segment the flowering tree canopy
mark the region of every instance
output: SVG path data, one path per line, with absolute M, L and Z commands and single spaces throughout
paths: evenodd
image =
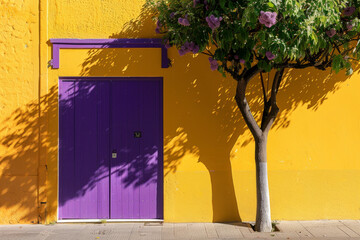
M 321 69 L 331 67 L 337 72 L 342 69 L 346 69 L 348 74 L 352 73 L 351 58 L 360 59 L 360 51 L 358 45 L 360 25 L 358 7 L 360 3 L 355 0 L 263 0 L 244 1 L 210 0 L 151 0 L 148 4 L 156 6 L 158 18 L 156 31 L 164 34 L 164 38 L 168 46 L 176 46 L 181 56 L 189 52 L 197 53 L 199 51 L 210 55 L 209 59 L 212 70 L 227 71 L 234 76 L 241 70 L 246 70 L 257 64 L 259 68 L 265 71 L 269 71 L 274 68 L 303 68 L 311 66 Z M 210 46 L 216 46 L 215 52 L 209 52 Z M 216 66 L 215 59 L 218 63 L 218 69 Z
M 266 149 L 268 133 L 279 111 L 276 99 L 285 68 L 301 68 L 314 67 L 321 70 L 331 68 L 337 72 L 345 68 L 347 74 L 353 74 L 352 62 L 360 60 L 360 25 L 359 21 L 360 13 L 358 0 L 148 0 L 148 6 L 153 7 L 157 20 L 156 33 L 162 33 L 167 47 L 175 46 L 181 56 L 190 53 L 200 53 L 208 55 L 211 70 L 229 74 L 238 82 L 235 99 L 245 121 L 255 140 L 256 183 L 257 189 L 257 209 L 255 229 L 259 231 L 271 231 L 270 205 L 267 174 L 267 160 Z M 246 87 L 250 80 L 259 73 L 260 75 L 264 106 L 260 125 L 254 118 L 246 98 Z M 265 88 L 262 72 L 276 71 L 270 91 Z

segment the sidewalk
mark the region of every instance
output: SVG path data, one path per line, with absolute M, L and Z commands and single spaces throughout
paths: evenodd
M 0 225 L 0 240 L 88 240 L 109 240 L 113 239 L 130 240 L 135 240 L 166 239 L 173 240 L 202 239 L 224 239 L 228 240 L 237 239 L 338 239 L 356 239 L 360 240 L 360 220 L 346 220 L 342 221 L 334 220 L 322 221 L 281 221 L 276 226 L 281 231 L 270 233 L 261 233 L 253 232 L 249 225 L 244 223 L 144 223 L 116 223 L 94 224 L 66 224 L 44 225 Z

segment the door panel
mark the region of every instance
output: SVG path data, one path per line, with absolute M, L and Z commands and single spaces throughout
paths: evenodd
M 108 94 L 109 88 L 109 83 L 104 83 L 80 81 L 78 82 L 61 82 L 59 88 L 60 97 L 59 108 L 60 115 L 59 124 L 60 139 L 59 146 L 60 163 L 59 180 L 59 219 L 74 218 L 109 218 L 109 163 L 108 159 L 109 145 L 109 98 Z
M 160 119 L 163 115 L 160 111 L 161 106 L 160 91 L 160 81 L 126 81 L 112 82 L 111 104 L 112 110 L 111 122 L 112 126 L 112 133 L 111 137 L 112 149 L 118 152 L 117 158 L 111 160 L 111 218 L 136 219 L 143 219 L 162 218 L 162 207 L 157 206 L 162 203 L 162 198 L 158 194 L 158 190 L 162 191 L 162 186 L 159 186 L 162 176 L 157 176 L 161 173 L 158 168 L 161 162 L 159 152 L 162 151 L 162 136 L 161 123 Z

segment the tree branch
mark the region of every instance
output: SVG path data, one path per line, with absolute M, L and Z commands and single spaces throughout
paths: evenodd
M 232 77 L 234 80 L 239 81 L 240 77 L 238 73 L 237 68 L 235 68 L 235 71 L 232 70 L 227 67 L 226 63 L 225 61 L 222 65 L 225 71 L 229 73 Z
M 245 79 L 246 83 L 247 84 L 256 74 L 260 73 L 261 70 L 259 69 L 258 65 L 254 65 L 254 66 L 247 70 L 246 71 L 244 70 L 240 76 L 241 78 Z
M 282 78 L 283 78 L 284 68 L 278 70 L 275 75 L 274 78 L 271 91 L 271 96 L 269 100 L 271 109 L 267 116 L 262 120 L 264 120 L 261 125 L 261 130 L 266 134 L 268 133 L 279 111 L 279 109 L 277 105 L 276 99 L 278 91 Z
M 267 101 L 267 96 L 265 88 L 264 83 L 262 72 L 260 72 L 260 76 L 262 87 L 264 99 L 264 103 L 268 102 Z
M 251 74 L 246 74 L 246 76 L 251 78 L 241 78 L 237 85 L 236 94 L 235 99 L 244 119 L 255 139 L 258 139 L 262 134 L 262 132 L 252 114 L 248 103 L 245 95 L 246 91 L 246 88 L 248 83 L 255 74 L 252 74 L 255 72 L 251 70 Z
M 205 52 L 202 52 L 200 53 L 208 56 L 212 57 L 214 56 L 210 54 Z

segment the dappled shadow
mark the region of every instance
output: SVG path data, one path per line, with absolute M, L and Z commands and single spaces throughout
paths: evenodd
M 41 97 L 39 101 L 34 101 L 17 109 L 1 123 L 1 127 L 0 132 L 3 137 L 0 141 L 0 147 L 6 151 L 0 157 L 0 164 L 1 168 L 0 177 L 0 206 L 10 211 L 5 213 L 12 219 L 7 223 L 36 223 L 40 222 L 44 223 L 46 213 L 41 210 L 45 207 L 46 201 L 43 195 L 45 194 L 45 171 L 42 171 L 43 166 L 40 157 L 40 151 L 47 149 L 48 154 L 53 154 L 57 151 L 56 147 L 49 147 L 50 139 L 57 138 L 55 132 L 44 134 L 48 126 L 48 117 L 55 118 L 57 115 L 57 93 L 53 87 L 47 95 Z M 49 186 L 47 194 L 54 194 L 57 190 L 57 186 Z M 40 106 L 43 112 L 40 115 Z M 39 138 L 41 135 L 41 142 Z
M 291 115 L 297 108 L 305 106 L 308 109 L 315 112 L 325 101 L 330 95 L 335 93 L 350 76 L 346 76 L 344 71 L 336 74 L 330 70 L 322 71 L 314 68 L 302 69 L 304 70 L 288 69 L 285 71 L 283 80 L 280 87 L 277 99 L 280 111 L 272 127 L 270 133 L 276 129 L 287 128 L 291 123 L 290 121 Z M 247 95 L 250 107 L 259 125 L 263 108 L 263 99 L 260 76 L 250 81 L 247 91 Z M 274 77 L 275 72 L 265 73 L 263 75 L 266 88 L 270 91 L 273 77 Z M 243 147 L 249 144 L 253 139 L 250 132 L 246 130 L 246 125 L 245 127 L 246 137 L 243 136 L 238 143 Z M 360 68 L 360 65 L 354 65 L 354 74 L 357 74 Z

